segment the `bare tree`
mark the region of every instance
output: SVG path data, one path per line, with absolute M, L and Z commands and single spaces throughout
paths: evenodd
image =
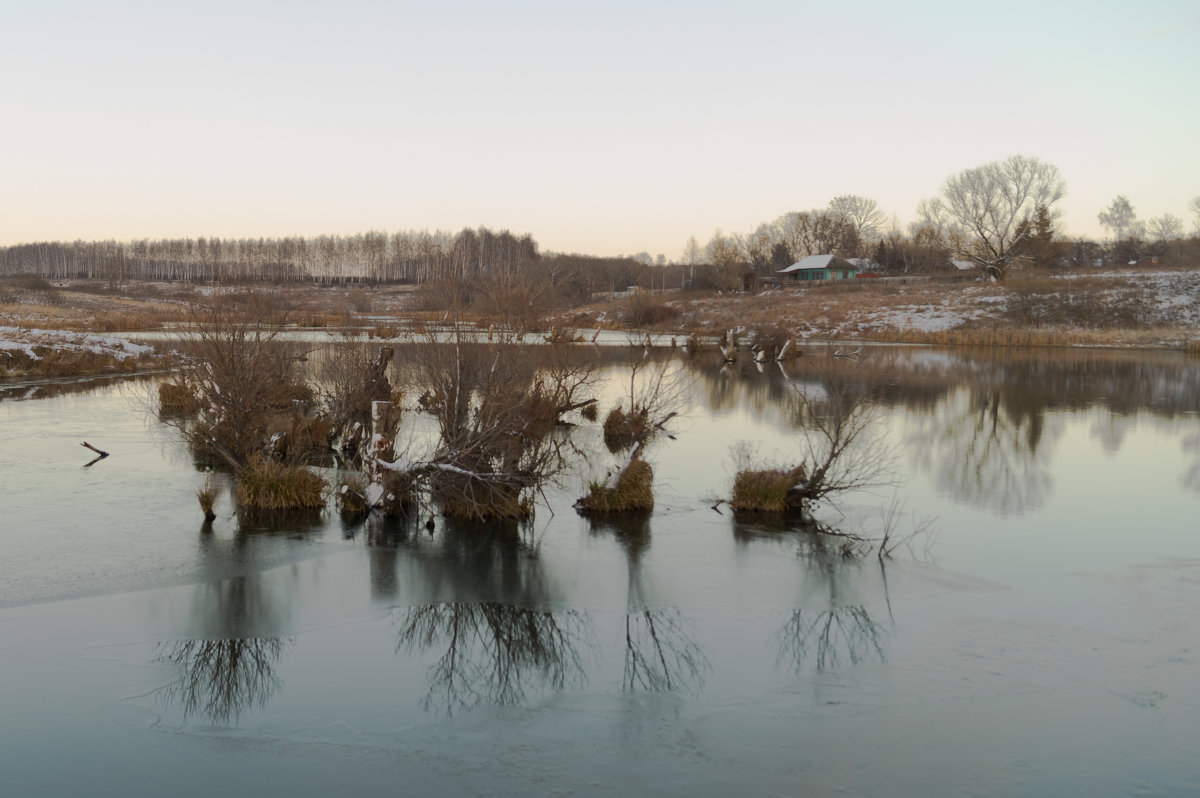
M 1193 229 L 1196 233 L 1200 233 L 1200 196 L 1196 196 L 1190 200 L 1188 207 L 1193 217 Z
M 464 322 L 454 320 L 449 331 L 429 331 L 418 335 L 399 368 L 426 390 L 418 399 L 419 407 L 437 419 L 436 439 L 408 434 L 396 448 L 389 442 L 373 461 L 375 465 L 402 479 L 412 490 L 425 489 L 450 517 L 477 519 L 528 517 L 539 488 L 562 471 L 567 462 L 566 441 L 553 432 L 565 414 L 582 409 L 593 401 L 590 395 L 595 379 L 595 363 L 580 352 L 564 346 L 529 347 L 506 340 L 489 343 L 474 341 Z M 382 457 L 397 454 L 391 463 Z
M 756 465 L 754 453 L 743 446 L 734 448 L 736 473 L 730 503 L 735 511 L 793 513 L 810 520 L 812 509 L 821 502 L 832 503 L 838 494 L 895 483 L 897 450 L 886 439 L 886 429 L 877 421 L 877 408 L 870 398 L 887 383 L 890 368 L 879 358 L 837 351 L 829 355 L 817 378 L 796 384 L 796 422 L 801 431 L 799 455 L 786 467 L 763 467 Z
M 829 212 L 851 223 L 854 227 L 859 238 L 865 242 L 874 241 L 880 238 L 886 221 L 886 216 L 875 200 L 855 195 L 842 195 L 832 199 L 829 204 Z
M 294 401 L 312 399 L 312 392 L 301 374 L 302 348 L 298 344 L 283 341 L 281 334 L 287 324 L 287 313 L 271 296 L 259 294 L 222 294 L 194 315 L 192 333 L 177 344 L 193 365 L 176 379 L 183 391 L 193 399 L 200 411 L 196 419 L 181 427 L 194 452 L 210 456 L 239 471 L 256 454 L 264 452 L 274 434 L 285 430 L 295 410 Z
M 1053 207 L 1066 193 L 1066 187 L 1056 167 L 1032 157 L 1015 155 L 1008 158 L 963 171 L 946 179 L 941 196 L 918 206 L 924 222 L 937 230 L 946 249 L 977 264 L 984 274 L 995 279 L 1002 279 L 1009 268 L 1020 256 L 1013 248 L 1021 242 L 1039 206 L 1052 213 Z
M 1163 216 L 1154 218 L 1148 221 L 1146 226 L 1149 239 L 1159 243 L 1164 243 L 1182 236 L 1184 228 L 1183 220 L 1167 212 Z
M 722 290 L 736 290 L 742 287 L 741 272 L 742 258 L 735 238 L 723 236 L 718 229 L 705 248 L 705 258 L 710 265 L 709 278 L 715 287 Z
M 1099 223 L 1111 231 L 1115 240 L 1119 241 L 1131 238 L 1142 238 L 1145 233 L 1145 226 L 1137 220 L 1136 212 L 1128 199 L 1123 195 L 1118 195 L 1110 204 L 1107 209 L 1098 214 Z

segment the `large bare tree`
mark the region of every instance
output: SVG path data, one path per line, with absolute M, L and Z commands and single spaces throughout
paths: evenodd
M 875 200 L 856 195 L 842 195 L 832 199 L 829 204 L 829 212 L 847 221 L 853 225 L 860 240 L 864 242 L 872 242 L 880 239 L 886 220 L 886 216 Z
M 921 204 L 918 209 L 923 221 L 939 232 L 943 244 L 953 253 L 975 263 L 989 278 L 1002 279 L 1011 265 L 1023 256 L 1014 249 L 1032 229 L 1032 220 L 1040 206 L 1053 216 L 1053 207 L 1066 193 L 1066 185 L 1055 166 L 1027 156 L 1015 155 L 1004 160 L 991 162 L 950 176 L 943 184 L 941 196 Z

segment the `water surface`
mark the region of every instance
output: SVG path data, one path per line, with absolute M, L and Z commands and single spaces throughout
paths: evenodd
M 1194 678 L 1200 634 L 1200 371 L 1195 360 L 1159 353 L 1043 353 L 1016 355 L 903 349 L 878 400 L 879 425 L 901 453 L 899 486 L 844 497 L 829 519 L 850 529 L 876 529 L 888 504 L 903 501 L 899 530 L 937 522 L 891 560 L 849 559 L 806 534 L 739 524 L 713 502 L 730 491 L 732 444 L 746 439 L 761 456 L 783 461 L 799 446 L 793 396 L 824 381 L 820 362 L 779 369 L 697 362 L 675 438 L 651 445 L 657 505 L 651 516 L 595 525 L 569 509 L 585 480 L 613 464 L 592 424 L 571 433 L 588 458 L 554 487 L 531 525 L 467 528 L 438 519 L 433 535 L 416 522 L 346 526 L 334 516 L 309 526 L 263 529 L 240 525 L 226 497 L 211 528 L 203 525 L 193 491 L 203 481 L 172 430 L 151 413 L 152 382 L 108 382 L 74 393 L 0 400 L 0 671 L 0 769 L 12 794 L 212 794 L 214 790 L 282 789 L 296 795 L 417 793 L 643 795 L 810 794 L 1193 794 L 1200 790 L 1200 690 Z M 612 365 L 604 405 L 621 390 L 623 367 Z M 91 467 L 83 439 L 113 453 Z

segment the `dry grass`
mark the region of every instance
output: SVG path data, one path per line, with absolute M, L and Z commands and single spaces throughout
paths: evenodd
M 788 286 L 755 294 L 689 292 L 605 302 L 561 312 L 549 323 L 580 327 L 611 327 L 629 324 L 640 329 L 715 337 L 732 328 L 753 331 L 777 327 L 791 337 L 836 338 L 901 342 L 1015 346 L 1103 345 L 1183 347 L 1192 337 L 1194 317 L 1180 316 L 1177 304 L 1164 303 L 1147 287 L 1146 274 L 1164 274 L 1193 286 L 1179 291 L 1181 300 L 1194 293 L 1200 271 L 1154 266 L 1151 273 L 1143 268 L 1012 273 L 1004 283 L 993 284 L 933 275 Z M 128 284 L 114 290 L 102 281 L 75 281 L 61 288 L 38 278 L 0 278 L 0 325 L 109 332 L 156 329 L 167 323 L 186 321 L 191 306 L 203 299 L 200 288 L 185 284 Z M 417 289 L 411 286 L 318 286 L 298 284 L 273 289 L 293 311 L 293 319 L 303 327 L 342 328 L 369 325 L 374 335 L 387 337 L 398 324 L 443 323 L 446 314 L 442 303 L 421 311 Z M 904 321 L 906 312 L 932 307 L 963 319 L 932 329 Z M 392 319 L 360 316 L 363 307 Z M 462 321 L 487 321 L 463 312 Z
M 215 503 L 220 493 L 220 485 L 210 474 L 206 479 L 203 485 L 197 489 L 197 498 L 202 510 L 204 513 L 205 520 L 210 522 L 216 518 L 214 510 Z
M 198 412 L 201 406 L 199 400 L 186 386 L 177 380 L 168 380 L 161 383 L 158 388 L 159 408 L 159 416 L 166 418 L 181 418 L 191 416 Z
M 770 337 L 820 338 L 911 343 L 999 346 L 1056 346 L 1183 347 L 1192 337 L 1198 312 L 1196 297 L 1200 271 L 1154 267 L 1151 272 L 1144 269 L 1056 272 L 1014 272 L 1004 283 L 984 283 L 937 275 L 788 286 L 755 294 L 677 293 L 664 301 L 677 312 L 673 318 L 645 326 L 658 331 L 716 337 L 733 328 L 745 336 L 770 331 Z M 619 318 L 623 304 L 610 302 L 572 310 L 568 317 L 578 326 L 605 326 L 598 320 Z
M 636 442 L 643 441 L 649 437 L 651 432 L 648 414 L 644 412 L 625 412 L 619 404 L 611 410 L 606 417 L 603 424 L 604 439 L 607 447 L 614 452 L 626 449 Z
M 654 506 L 653 483 L 653 469 L 646 461 L 638 459 L 633 461 L 617 481 L 612 489 L 607 488 L 605 482 L 595 481 L 588 484 L 588 493 L 575 505 L 580 512 L 590 515 L 603 515 L 619 513 L 640 512 L 652 510 Z
M 264 512 L 269 513 L 299 511 L 318 511 L 325 506 L 325 482 L 321 476 L 305 467 L 288 465 L 263 458 L 254 458 L 237 476 L 238 497 L 242 510 L 254 513 Z
M 797 502 L 793 488 L 807 477 L 803 465 L 789 469 L 775 469 L 741 470 L 735 476 L 730 504 L 735 511 L 746 511 L 772 513 L 782 513 L 801 510 L 801 502 Z

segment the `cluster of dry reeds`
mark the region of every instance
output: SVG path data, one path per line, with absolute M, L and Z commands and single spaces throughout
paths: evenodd
M 238 500 L 242 509 L 251 513 L 275 513 L 291 511 L 318 511 L 325 506 L 325 483 L 321 476 L 307 467 L 291 465 L 257 455 L 238 472 L 237 479 Z
M 785 513 L 803 510 L 803 495 L 796 489 L 806 478 L 806 468 L 802 465 L 790 468 L 766 469 L 750 469 L 739 471 L 735 476 L 730 504 L 735 511 Z
M 648 511 L 654 508 L 653 479 L 653 468 L 644 460 L 639 458 L 632 461 L 611 486 L 605 481 L 589 481 L 587 494 L 576 503 L 576 508 L 587 515 L 600 515 Z

